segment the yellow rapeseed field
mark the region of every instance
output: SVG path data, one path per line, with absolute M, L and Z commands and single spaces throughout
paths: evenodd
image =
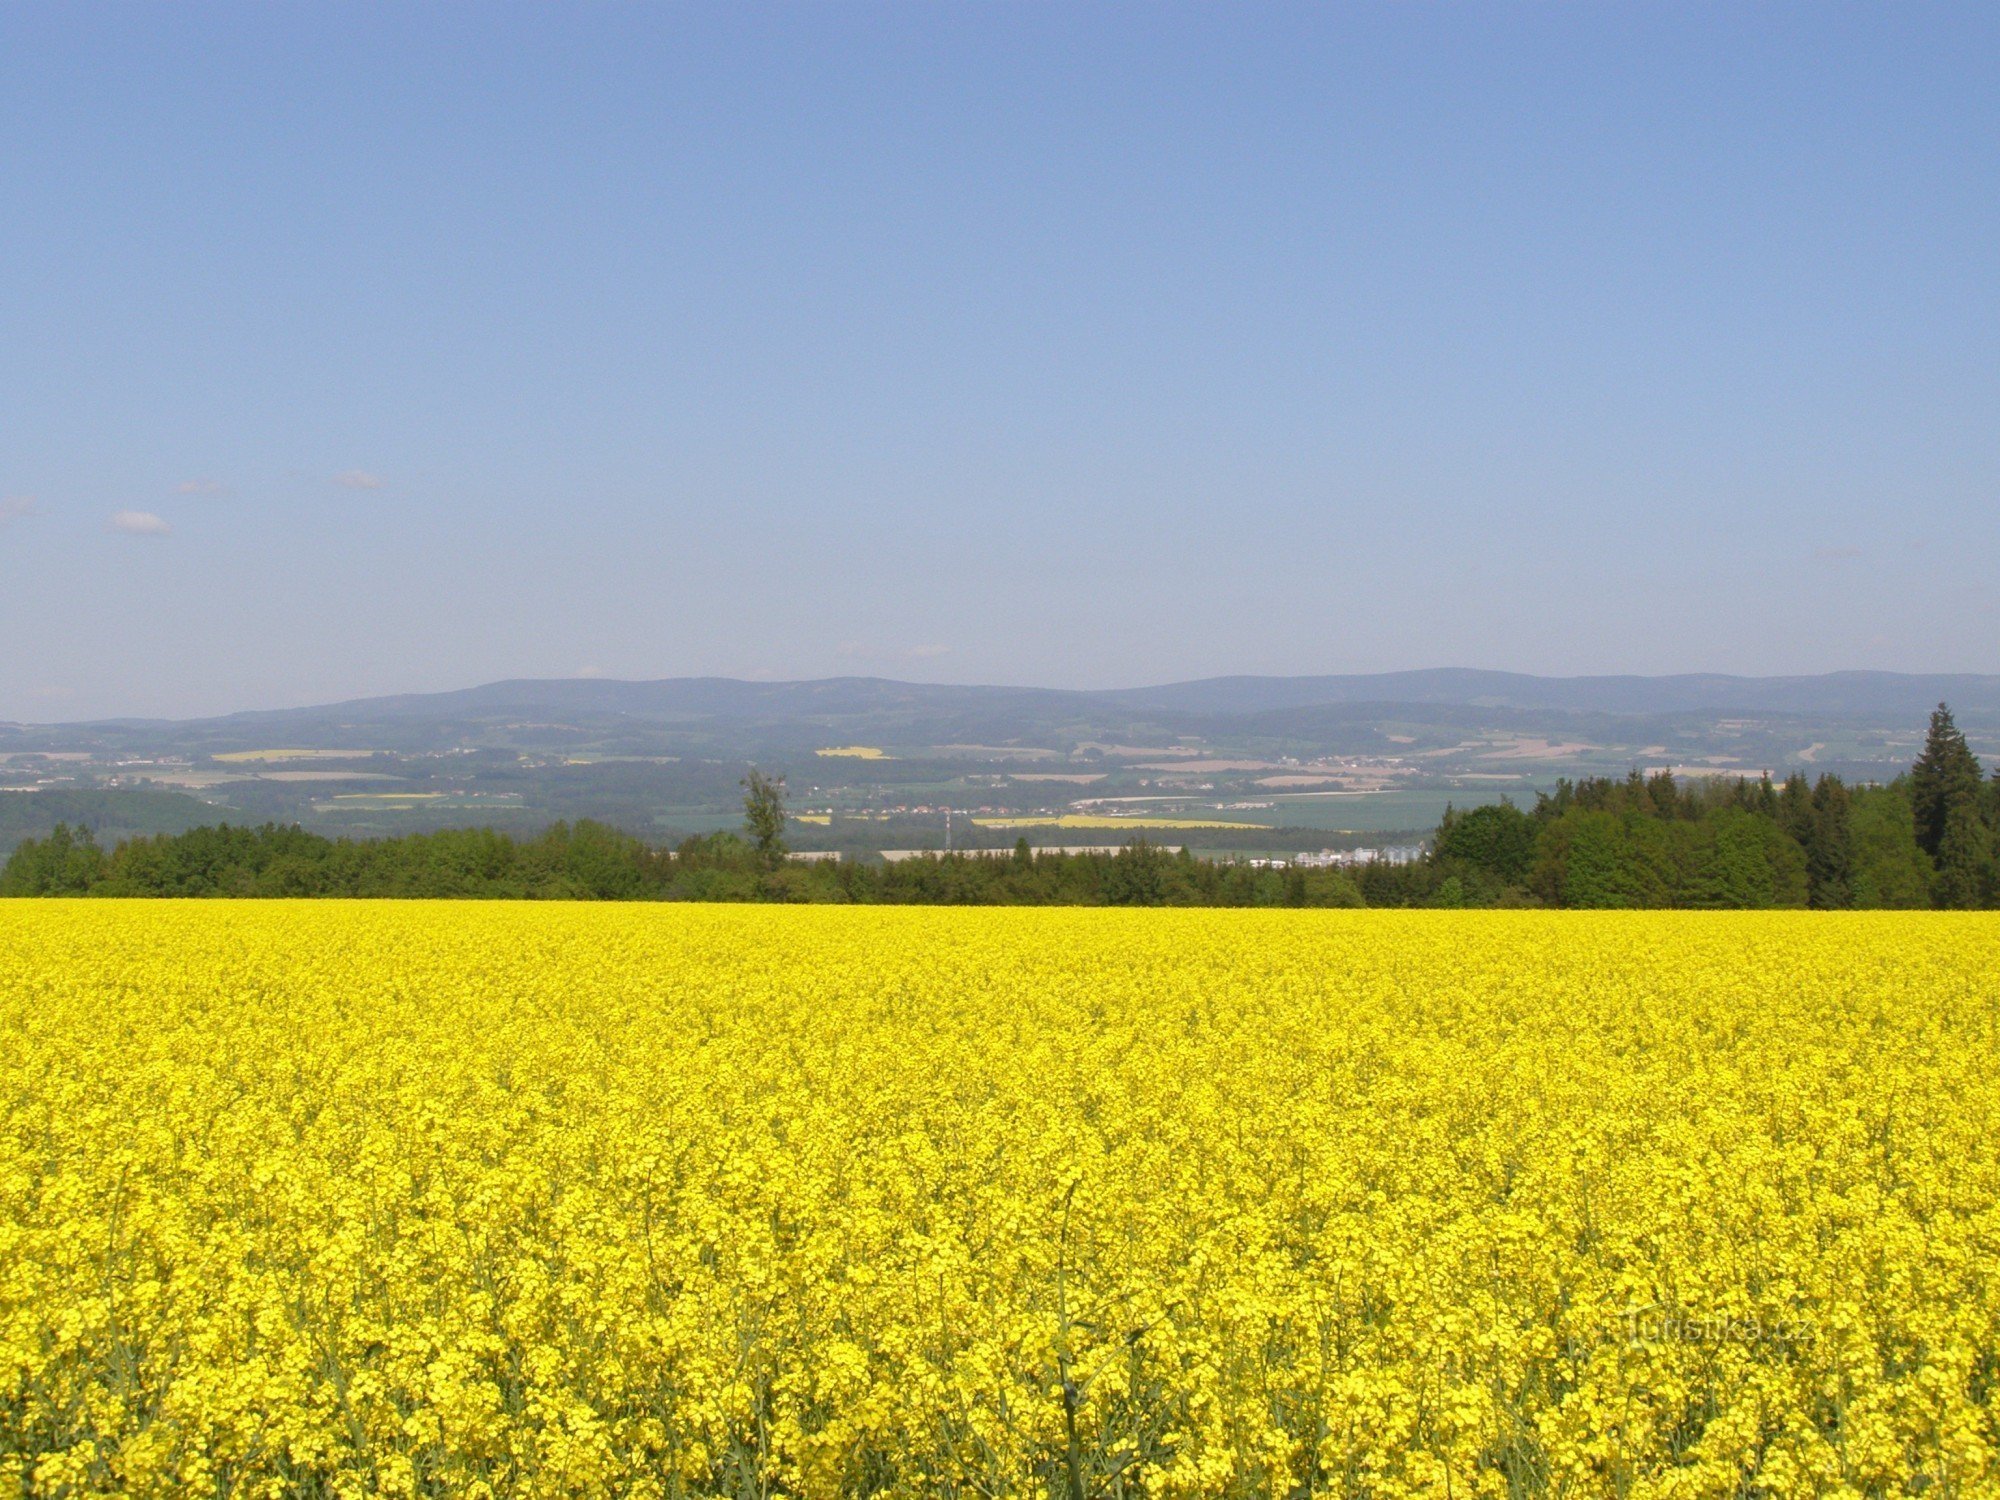
M 2000 918 L 1939 915 L 1210 912 L 14 901 L 0 919 L 0 1491 L 55 1495 L 727 1495 L 1980 1496 L 2000 1491 Z
M 377 752 L 364 749 L 350 750 L 328 749 L 279 748 L 217 753 L 212 756 L 215 761 L 225 763 L 327 759 L 348 759 L 373 757 Z

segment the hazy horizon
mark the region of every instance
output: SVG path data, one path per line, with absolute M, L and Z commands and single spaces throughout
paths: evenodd
M 310 10 L 199 4 L 0 10 L 0 215 L 0 637 L 0 720 L 202 716 L 533 677 L 833 677 L 1087 688 L 1456 665 L 1548 675 L 1992 672 L 2000 627 L 2000 282 L 2000 97 L 1989 86 L 2000 12 L 1968 5 L 1552 10 L 1525 7 L 541 8 Z
M 875 673 L 838 673 L 812 677 L 735 677 L 722 674 L 678 674 L 668 677 L 624 678 L 596 672 L 556 677 L 505 677 L 404 692 L 362 694 L 296 703 L 243 704 L 209 713 L 178 715 L 109 714 L 86 719 L 10 720 L 0 716 L 0 722 L 30 728 L 126 721 L 185 722 L 298 709 L 332 709 L 348 704 L 373 703 L 408 697 L 425 698 L 475 692 L 513 684 L 593 683 L 613 687 L 642 687 L 681 683 L 714 682 L 750 687 L 778 687 L 855 682 L 879 682 L 897 686 L 994 691 L 1144 692 L 1214 683 L 1243 682 L 1287 683 L 1321 679 L 1358 680 L 1466 673 L 1512 676 L 1543 683 L 1666 683 L 1684 679 L 1712 679 L 1751 683 L 1798 683 L 1850 677 L 1882 677 L 1936 683 L 1938 679 L 1959 678 L 1989 684 L 2000 680 L 2000 673 L 1910 673 L 1873 669 L 1838 669 L 1825 673 L 1799 674 L 1664 673 L 1650 674 L 1607 673 L 1559 674 L 1516 673 L 1506 669 L 1447 666 L 1354 673 L 1313 674 L 1212 674 L 1199 678 L 1176 678 L 1078 688 L 1047 682 L 976 682 Z
M 814 674 L 737 674 L 697 671 L 629 676 L 596 671 L 561 674 L 512 673 L 463 681 L 444 681 L 435 686 L 405 687 L 321 695 L 297 694 L 287 700 L 234 701 L 184 712 L 151 713 L 116 711 L 92 714 L 0 715 L 0 723 L 37 726 L 132 720 L 176 721 L 226 717 L 234 714 L 321 707 L 399 697 L 442 695 L 518 682 L 591 682 L 633 684 L 711 680 L 762 686 L 867 679 L 922 687 L 1093 692 L 1133 691 L 1239 678 L 1271 680 L 1390 677 L 1436 672 L 1489 672 L 1552 681 L 1717 677 L 1759 682 L 1875 674 L 1907 678 L 2000 677 L 2000 672 L 1854 667 L 1811 672 L 1737 672 L 1696 669 L 1653 672 L 1536 672 L 1504 667 L 1474 667 L 1453 663 L 1444 665 L 1320 672 L 1212 672 L 1085 684 L 1056 681 L 975 679 L 891 671 L 832 671 Z

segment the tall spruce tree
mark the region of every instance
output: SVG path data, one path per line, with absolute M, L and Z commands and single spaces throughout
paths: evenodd
M 1946 704 L 1941 703 L 1931 716 L 1924 750 L 1912 768 L 1910 787 L 1917 844 L 1934 859 L 1938 859 L 1955 810 L 1968 809 L 1975 819 L 1979 818 L 1984 789 L 1980 766 Z
M 1814 787 L 1811 800 L 1811 816 L 1805 839 L 1809 905 L 1816 909 L 1845 909 L 1853 904 L 1853 849 L 1850 796 L 1840 778 L 1822 773 Z
M 1767 770 L 1762 776 L 1750 800 L 1750 810 L 1760 815 L 1776 819 L 1779 812 L 1779 800 Z
M 1794 771 L 1788 775 L 1779 795 L 1777 816 L 1780 824 L 1803 848 L 1810 838 L 1813 815 L 1811 788 L 1803 772 Z
M 1952 805 L 1936 859 L 1937 872 L 1932 886 L 1934 906 L 1944 909 L 1970 909 L 1982 906 L 1992 857 L 1992 831 L 1987 827 L 1976 803 L 1962 802 Z

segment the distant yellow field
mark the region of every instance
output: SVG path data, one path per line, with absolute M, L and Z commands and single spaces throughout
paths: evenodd
M 804 824 L 825 826 L 831 823 L 831 814 L 797 813 L 787 813 L 787 820 Z
M 1116 816 L 1068 814 L 1057 816 L 976 817 L 972 820 L 977 826 L 999 828 L 1054 827 L 1083 829 L 1155 828 L 1160 829 L 1264 829 L 1270 825 L 1237 821 L 1141 816 Z
M 2000 1486 L 2000 917 L 1985 914 L 1307 912 L 198 901 L 13 901 L 0 921 L 0 1493 L 28 1495 L 1495 1497 L 1995 1496 Z
M 440 792 L 411 792 L 352 793 L 336 793 L 331 800 L 346 802 L 408 802 L 437 799 L 450 794 Z
M 216 761 L 228 763 L 322 759 L 346 759 L 370 757 L 378 752 L 371 750 L 341 750 L 283 748 L 219 753 L 211 757 Z
M 817 749 L 814 754 L 821 757 L 841 757 L 868 760 L 881 760 L 890 759 L 881 748 L 865 746 L 843 746 Z

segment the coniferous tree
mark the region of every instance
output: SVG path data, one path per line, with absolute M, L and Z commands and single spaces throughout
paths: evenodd
M 1809 905 L 1816 909 L 1845 909 L 1853 904 L 1853 845 L 1850 820 L 1850 799 L 1845 785 L 1835 776 L 1822 774 L 1812 792 L 1810 821 L 1806 841 Z
M 1961 801 L 1951 805 L 1936 857 L 1937 873 L 1933 886 L 1933 905 L 1943 909 L 1971 909 L 1982 905 L 1991 857 L 1991 834 L 1974 802 Z
M 1693 815 L 1692 805 L 1685 802 L 1670 770 L 1660 770 L 1647 780 L 1647 795 L 1656 816 L 1668 819 Z
M 1813 819 L 1813 809 L 1811 787 L 1802 772 L 1794 771 L 1787 778 L 1779 795 L 1777 817 L 1781 827 L 1803 848 L 1810 838 Z
M 1750 810 L 1760 815 L 1776 819 L 1779 812 L 1779 800 L 1768 772 L 1764 772 L 1751 796 Z
M 1651 800 L 1646 779 L 1638 767 L 1634 766 L 1629 772 L 1624 787 L 1623 804 L 1616 810 L 1632 812 L 1645 812 L 1651 810 Z
M 1912 769 L 1910 783 L 1917 842 L 1927 855 L 1940 860 L 1946 834 L 1955 811 L 1964 807 L 1977 819 L 1985 796 L 1981 769 L 1946 704 L 1941 703 L 1931 716 L 1925 747 Z

